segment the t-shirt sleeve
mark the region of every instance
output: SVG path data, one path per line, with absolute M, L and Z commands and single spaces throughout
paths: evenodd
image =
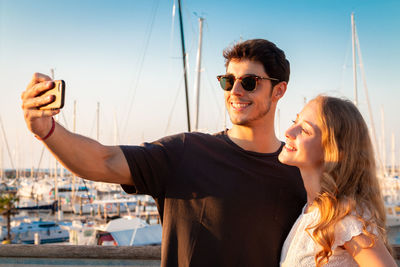
M 363 233 L 363 223 L 359 220 L 358 220 L 356 216 L 352 215 L 348 215 L 335 226 L 335 240 L 331 250 L 333 250 L 349 241 L 354 237 L 359 235 Z M 367 231 L 375 235 L 379 235 L 378 234 L 376 227 L 369 227 L 368 226 Z
M 157 141 L 150 143 L 144 143 L 139 146 L 120 146 L 124 154 L 129 166 L 134 186 L 125 185 L 121 185 L 125 192 L 136 194 L 145 194 L 150 195 L 153 197 L 159 197 L 165 194 L 166 187 L 168 186 L 168 180 L 172 178 L 183 156 L 185 135 L 184 134 L 180 134 L 163 138 Z

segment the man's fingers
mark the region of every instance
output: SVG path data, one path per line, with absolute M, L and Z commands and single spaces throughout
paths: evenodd
M 22 109 L 37 109 L 37 108 L 48 104 L 53 102 L 55 100 L 55 96 L 53 95 L 47 95 L 49 96 L 42 97 L 28 98 L 23 101 L 22 105 Z
M 30 117 L 32 119 L 37 118 L 50 117 L 58 114 L 60 112 L 59 108 L 58 110 L 42 110 L 32 109 L 28 111 L 25 114 L 26 117 Z
M 46 81 L 38 83 L 32 85 L 31 87 L 27 87 L 26 91 L 24 92 L 23 92 L 22 96 L 21 96 L 23 100 L 26 99 L 35 97 L 48 90 L 53 88 L 55 84 L 54 83 L 53 81 Z
M 28 90 L 30 88 L 37 83 L 43 82 L 46 81 L 52 81 L 52 79 L 48 76 L 44 74 L 40 73 L 34 73 L 31 80 L 26 89 Z

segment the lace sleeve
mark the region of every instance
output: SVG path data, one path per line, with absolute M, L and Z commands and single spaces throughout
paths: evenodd
M 335 240 L 331 250 L 333 250 L 349 241 L 354 237 L 359 235 L 363 233 L 363 223 L 356 218 L 356 216 L 352 215 L 348 215 L 335 226 Z M 370 228 L 372 227 L 368 227 L 367 230 L 373 234 L 378 236 L 378 233 L 376 227 Z

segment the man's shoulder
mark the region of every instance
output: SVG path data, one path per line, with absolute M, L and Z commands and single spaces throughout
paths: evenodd
M 183 132 L 166 136 L 159 139 L 150 143 L 145 143 L 141 146 L 154 146 L 152 145 L 160 146 L 158 145 L 165 146 L 180 146 L 187 147 L 209 145 L 214 143 L 226 142 L 224 131 L 216 133 L 196 132 Z
M 214 133 L 200 132 L 195 132 L 185 133 L 185 138 L 187 143 L 198 143 L 205 144 L 222 143 L 226 144 L 226 133 L 225 131 L 221 131 L 219 132 Z
M 226 131 L 222 131 L 214 133 L 212 133 L 196 131 L 197 132 L 184 132 L 166 136 L 160 139 L 161 140 L 173 140 L 177 139 L 182 140 L 184 141 L 194 139 L 192 140 L 201 139 L 206 139 L 211 140 L 220 139 L 224 139 L 226 135 Z

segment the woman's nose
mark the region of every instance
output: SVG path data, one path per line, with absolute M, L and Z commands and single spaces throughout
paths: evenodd
M 296 136 L 296 127 L 295 129 L 294 125 L 290 127 L 286 130 L 285 135 L 285 137 L 288 139 L 294 139 Z

